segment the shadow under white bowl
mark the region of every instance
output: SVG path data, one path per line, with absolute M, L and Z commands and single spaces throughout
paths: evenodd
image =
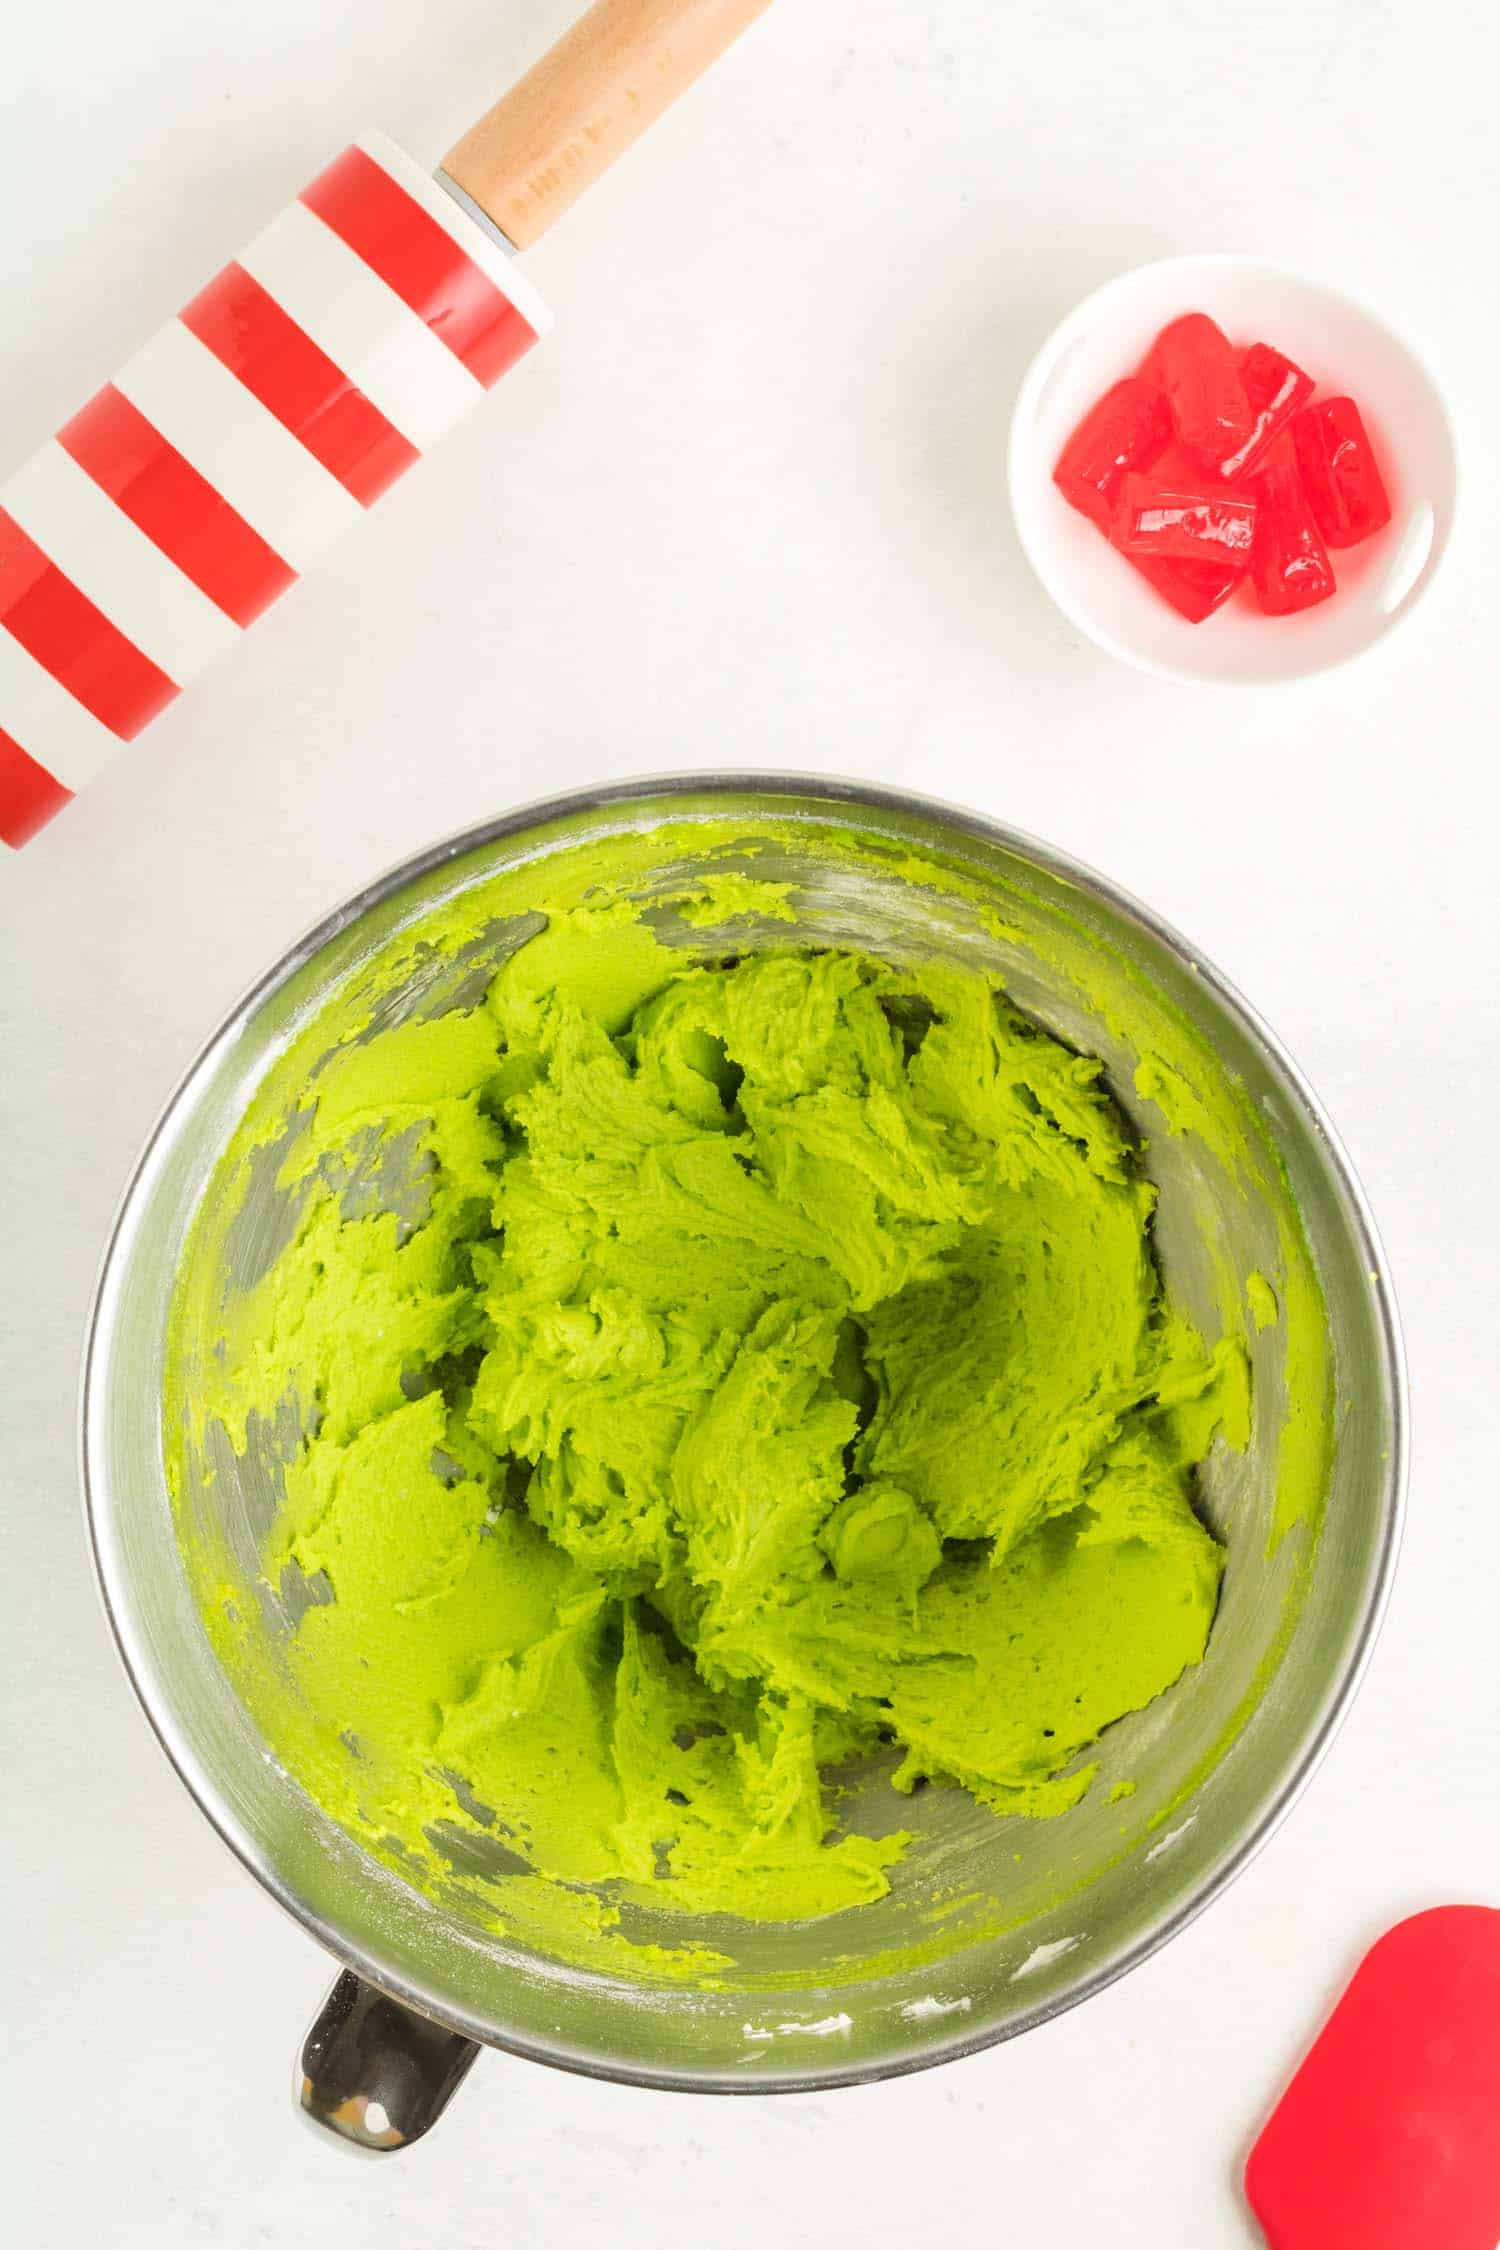
M 1041 581 L 1066 616 L 1100 647 L 1142 669 L 1183 680 L 1256 684 L 1298 678 L 1343 663 L 1383 637 L 1410 611 L 1433 578 L 1451 534 L 1458 465 L 1451 421 L 1441 392 L 1419 357 L 1380 317 L 1335 288 L 1275 262 L 1248 256 L 1202 254 L 1164 260 L 1123 274 L 1088 297 L 1053 332 L 1028 368 L 1014 409 L 1009 446 L 1009 491 L 1020 542 Z M 1339 590 L 1328 602 L 1289 618 L 1265 617 L 1243 589 L 1214 616 L 1195 627 L 1179 617 L 1058 491 L 1051 473 L 1069 433 L 1103 392 L 1138 366 L 1160 328 L 1191 309 L 1208 313 L 1238 345 L 1261 341 L 1280 347 L 1315 379 L 1319 398 L 1347 393 L 1356 399 L 1371 435 L 1392 504 L 1391 525 L 1358 547 L 1332 552 Z

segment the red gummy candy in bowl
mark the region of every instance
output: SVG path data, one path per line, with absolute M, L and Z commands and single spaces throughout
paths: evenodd
M 1258 684 L 1304 676 L 1349 659 L 1389 633 L 1429 585 L 1448 543 L 1458 471 L 1451 427 L 1442 395 L 1413 349 L 1381 317 L 1329 286 L 1266 259 L 1209 255 L 1168 260 L 1124 274 L 1079 305 L 1046 341 L 1023 380 L 1010 427 L 1009 474 L 1012 507 L 1023 551 L 1071 624 L 1123 661 L 1179 679 Z M 1053 480 L 1065 448 L 1092 408 L 1129 377 L 1148 382 L 1153 349 L 1189 310 L 1200 312 L 1236 354 L 1239 386 L 1251 419 L 1249 444 L 1230 483 L 1259 499 L 1278 441 L 1326 395 L 1356 397 L 1372 455 L 1383 471 L 1391 515 L 1384 527 L 1336 555 L 1337 597 L 1303 600 L 1321 580 L 1315 552 L 1301 536 L 1297 554 L 1263 553 L 1261 582 L 1284 608 L 1262 610 L 1250 584 L 1224 578 L 1230 566 L 1125 552 L 1101 532 L 1102 485 L 1089 514 Z M 1176 437 L 1152 462 L 1115 463 L 1122 491 L 1127 475 L 1175 474 L 1187 450 Z M 1148 399 L 1134 392 L 1140 427 L 1152 427 Z M 1215 377 L 1213 397 L 1234 399 Z M 1194 461 L 1195 478 L 1213 473 Z
M 1229 464 L 1244 457 L 1255 442 L 1256 422 L 1241 375 L 1241 357 L 1217 324 L 1203 312 L 1191 311 L 1172 321 L 1157 336 L 1140 369 L 1144 380 L 1158 387 L 1166 399 L 1177 440 L 1198 466 L 1222 477 L 1233 473 Z
M 1224 486 L 1212 477 L 1163 476 L 1160 470 L 1150 474 L 1132 473 L 1125 477 L 1112 533 L 1113 542 L 1126 556 L 1224 565 L 1240 577 L 1249 563 L 1256 528 L 1257 502 L 1253 494 Z
M 1228 478 L 1241 478 L 1252 473 L 1264 459 L 1274 441 L 1313 393 L 1314 379 L 1273 346 L 1257 342 L 1246 351 L 1241 362 L 1241 377 L 1253 417 L 1253 433 L 1245 446 L 1222 464 L 1222 474 Z
M 1256 479 L 1257 519 L 1251 558 L 1251 579 L 1260 609 L 1273 616 L 1296 614 L 1331 598 L 1336 590 L 1335 576 L 1304 486 L 1290 438 L 1284 435 L 1275 442 Z
M 1391 519 L 1391 506 L 1375 453 L 1356 402 L 1349 397 L 1336 397 L 1307 406 L 1290 424 L 1298 469 L 1316 521 L 1326 544 L 1336 548 L 1352 547 L 1385 527 Z
M 1165 450 L 1171 435 L 1171 420 L 1167 402 L 1161 391 L 1138 376 L 1129 376 L 1114 384 L 1084 416 L 1062 450 L 1053 473 L 1056 484 L 1070 503 L 1108 532 L 1117 508 L 1123 476 L 1129 471 L 1152 465 Z
M 1128 558 L 1147 583 L 1188 622 L 1196 625 L 1216 613 L 1243 582 L 1244 568 L 1211 563 L 1164 561 L 1134 554 Z
M 1338 547 L 1353 547 L 1386 526 L 1391 513 L 1373 448 L 1353 400 L 1338 397 L 1323 408 L 1311 403 L 1316 381 L 1277 348 L 1261 343 L 1240 350 L 1208 316 L 1194 312 L 1172 321 L 1158 334 L 1137 375 L 1118 382 L 1084 417 L 1064 448 L 1053 476 L 1058 488 L 1133 563 L 1215 565 L 1237 577 L 1248 571 L 1257 605 L 1267 616 L 1293 616 L 1336 595 L 1337 583 L 1322 534 Z M 1147 578 L 1189 622 L 1203 622 L 1169 585 Z M 1256 470 L 1253 490 L 1242 479 Z

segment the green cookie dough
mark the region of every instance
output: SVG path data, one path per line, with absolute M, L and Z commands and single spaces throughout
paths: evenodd
M 343 1746 L 313 1783 L 342 1819 L 418 1853 L 432 1833 L 477 1832 L 515 1868 L 640 1904 L 769 1920 L 819 1916 L 882 1896 L 907 1836 L 852 1834 L 838 1821 L 839 1777 L 858 1759 L 893 1757 L 896 1789 L 955 1783 L 1000 1814 L 1055 1815 L 1089 1787 L 1080 1754 L 1115 1720 L 1150 1703 L 1204 1653 L 1224 1556 L 1193 1508 L 1193 1472 L 1216 1434 L 1246 1443 L 1249 1381 L 1238 1341 L 1208 1347 L 1166 1301 L 1150 1243 L 1154 1191 L 1096 1064 L 1042 1032 L 979 970 L 803 949 L 790 925 L 779 948 L 712 960 L 662 942 L 631 902 L 583 900 L 553 914 L 465 1007 L 345 1042 L 311 1080 L 282 1174 L 297 1210 L 291 1237 L 246 1299 L 222 1348 L 237 1399 L 296 1404 L 281 1507 L 260 1549 L 266 1584 L 300 1590 L 285 1661 L 303 1697 Z M 394 1149 L 420 1190 L 403 1214 L 375 1190 Z M 257 1428 L 219 1400 L 223 1425 L 242 1448 Z

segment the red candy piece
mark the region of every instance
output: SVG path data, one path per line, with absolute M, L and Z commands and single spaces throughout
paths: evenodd
M 1292 417 L 1313 395 L 1314 380 L 1275 348 L 1258 342 L 1245 353 L 1240 366 L 1241 379 L 1254 420 L 1254 434 L 1240 450 L 1220 463 L 1220 474 L 1227 479 L 1240 479 L 1257 468 Z
M 1126 471 L 1150 467 L 1167 446 L 1171 427 L 1167 403 L 1160 390 L 1136 376 L 1117 382 L 1088 413 L 1070 437 L 1054 470 L 1054 480 L 1069 502 L 1108 533 Z
M 1214 564 L 1162 561 L 1139 555 L 1125 556 L 1155 590 L 1190 624 L 1199 624 L 1221 607 L 1241 582 L 1245 572 L 1240 568 Z
M 1317 605 L 1335 592 L 1337 582 L 1301 480 L 1291 440 L 1284 436 L 1275 442 L 1256 481 L 1257 511 L 1250 570 L 1257 601 L 1262 610 L 1273 615 L 1287 615 Z
M 1326 544 L 1336 549 L 1354 546 L 1385 526 L 1391 519 L 1390 503 L 1359 410 L 1351 398 L 1339 397 L 1304 408 L 1290 424 L 1298 466 L 1314 518 Z
M 1140 374 L 1165 392 L 1177 437 L 1201 466 L 1217 470 L 1252 442 L 1257 424 L 1242 379 L 1237 355 L 1214 321 L 1195 311 L 1170 324 L 1157 338 Z
M 1246 576 L 1248 557 L 1233 561 L 1177 560 L 1130 552 L 1118 544 L 1119 510 L 1111 527 L 1112 542 L 1123 557 L 1172 608 L 1189 623 L 1199 624 L 1221 607 Z M 1156 464 L 1152 476 L 1157 483 L 1186 484 L 1196 481 L 1197 473 L 1185 452 L 1174 444 Z
M 1250 559 L 1256 526 L 1257 504 L 1252 496 L 1174 477 L 1133 472 L 1125 477 L 1115 521 L 1114 541 L 1127 555 L 1160 560 L 1246 566 Z

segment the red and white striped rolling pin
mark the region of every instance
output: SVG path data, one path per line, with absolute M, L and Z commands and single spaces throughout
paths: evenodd
M 17 847 L 37 832 L 547 330 L 549 314 L 513 262 L 768 4 L 770 0 L 600 0 L 557 46 L 456 145 L 433 176 L 378 135 L 351 146 L 0 489 L 0 840 Z

